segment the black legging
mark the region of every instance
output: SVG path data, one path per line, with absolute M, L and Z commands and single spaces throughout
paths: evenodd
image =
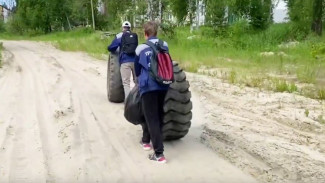
M 164 100 L 166 95 L 166 91 L 153 91 L 151 92 L 145 93 L 143 94 L 141 99 L 143 112 L 144 114 L 146 123 L 142 123 L 143 132 L 143 136 L 142 141 L 145 143 L 149 143 L 151 139 L 151 141 L 153 145 L 154 150 L 157 155 L 163 154 L 164 150 L 163 141 L 162 130 L 163 118 L 164 110 L 163 112 Z

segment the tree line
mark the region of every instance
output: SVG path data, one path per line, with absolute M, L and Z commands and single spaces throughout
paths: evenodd
M 244 19 L 248 21 L 251 28 L 255 30 L 263 30 L 273 23 L 273 11 L 279 0 L 91 0 L 16 0 L 16 4 L 13 8 L 13 13 L 8 26 L 9 32 L 22 33 L 29 31 L 34 31 L 40 33 L 48 33 L 54 31 L 69 30 L 75 27 L 82 27 L 92 25 L 92 9 L 94 13 L 96 29 L 102 30 L 113 29 L 119 27 L 121 21 L 128 19 L 132 24 L 140 26 L 145 20 L 156 20 L 162 23 L 170 23 L 166 17 L 171 15 L 177 19 L 177 26 L 186 25 L 195 25 L 197 21 L 197 16 L 198 12 L 204 12 L 205 20 L 205 26 L 211 27 L 215 29 L 226 28 L 232 22 Z M 299 30 L 305 32 L 313 31 L 320 35 L 323 27 L 325 0 L 283 0 L 287 3 L 289 14 L 289 21 Z M 91 1 L 94 5 L 94 9 L 91 8 Z

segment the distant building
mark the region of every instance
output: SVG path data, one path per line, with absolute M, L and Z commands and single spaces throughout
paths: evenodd
M 2 5 L 0 5 L 0 20 L 4 21 L 6 23 L 8 20 L 10 14 L 10 10 L 4 6 Z

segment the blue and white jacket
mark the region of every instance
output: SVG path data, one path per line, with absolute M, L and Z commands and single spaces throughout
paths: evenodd
M 108 46 L 108 51 L 113 52 L 111 53 L 119 54 L 122 38 L 122 37 L 124 33 L 125 32 L 120 32 L 122 33 L 117 34 L 115 38 L 112 42 L 111 45 Z M 119 59 L 119 63 L 121 64 L 130 62 L 134 62 L 135 58 L 135 56 L 131 56 L 124 53 L 121 53 Z
M 145 93 L 153 91 L 161 91 L 168 90 L 169 86 L 160 84 L 153 78 L 151 77 L 149 72 L 150 66 L 150 59 L 153 52 L 151 48 L 147 45 L 146 44 L 142 44 L 137 47 L 136 51 L 135 66 L 135 71 L 136 75 L 138 78 L 138 83 L 140 94 L 142 95 Z M 156 37 L 150 37 L 148 40 L 154 43 L 158 42 L 158 38 Z M 167 50 L 168 50 L 168 44 L 164 41 L 164 45 Z

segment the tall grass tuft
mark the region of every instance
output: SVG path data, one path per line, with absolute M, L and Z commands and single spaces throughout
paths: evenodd
M 325 100 L 325 88 L 321 89 L 319 89 L 318 92 L 318 99 L 323 100 Z
M 232 70 L 229 75 L 229 79 L 228 77 L 229 82 L 233 84 L 236 83 L 237 78 L 237 74 L 236 71 Z
M 308 65 L 305 66 L 307 67 L 302 67 L 297 70 L 297 76 L 299 80 L 300 81 L 306 83 L 315 83 L 317 74 L 317 70 L 316 69 L 318 68 Z
M 293 83 L 288 84 L 288 82 L 284 80 L 282 80 L 274 79 L 274 90 L 277 92 L 287 92 L 292 93 L 298 91 L 298 87 Z

